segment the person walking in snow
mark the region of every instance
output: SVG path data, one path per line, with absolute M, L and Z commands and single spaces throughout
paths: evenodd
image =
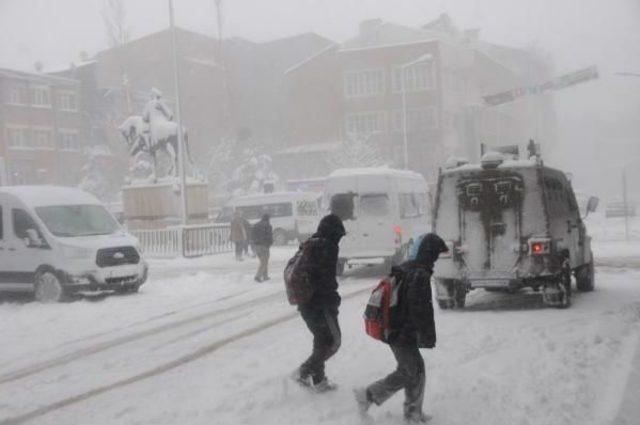
M 339 248 L 339 241 L 346 233 L 341 219 L 336 214 L 330 214 L 321 219 L 316 232 L 309 240 L 310 246 L 308 265 L 308 276 L 313 288 L 313 295 L 307 303 L 299 305 L 298 309 L 302 317 L 313 336 L 312 352 L 308 359 L 294 372 L 293 378 L 302 385 L 313 389 L 319 392 L 335 389 L 335 385 L 326 378 L 325 371 L 325 362 L 335 354 L 341 345 L 341 333 L 338 321 L 338 311 L 341 299 L 338 293 L 338 284 L 336 276 Z
M 250 253 L 251 241 L 252 227 L 249 221 L 242 215 L 241 214 L 241 218 L 244 229 L 247 236 L 247 238 L 245 242 L 243 247 L 243 251 L 244 255 L 248 257 Z
M 242 261 L 242 258 L 244 247 L 248 238 L 248 235 L 244 226 L 241 215 L 239 211 L 235 211 L 232 220 L 230 224 L 230 240 L 234 243 L 235 249 L 235 255 L 236 261 Z
M 268 214 L 263 214 L 261 220 L 253 226 L 251 238 L 253 248 L 259 260 L 259 266 L 255 278 L 254 278 L 256 282 L 261 282 L 269 279 L 268 272 L 268 265 L 270 254 L 270 248 L 273 243 L 273 234 L 272 227 L 270 223 L 270 218 Z
M 372 404 L 380 405 L 398 391 L 405 389 L 404 416 L 409 423 L 426 423 L 430 418 L 423 413 L 423 404 L 425 384 L 425 368 L 423 359 L 419 351 L 420 348 L 434 349 L 436 342 L 436 334 L 430 282 L 434 264 L 441 253 L 449 251 L 443 240 L 435 234 L 429 232 L 421 241 L 415 258 L 406 262 L 394 270 L 397 279 L 401 279 L 397 316 L 392 318 L 389 344 L 397 363 L 396 370 L 384 378 L 373 383 L 367 387 L 354 390 L 360 413 L 364 415 Z

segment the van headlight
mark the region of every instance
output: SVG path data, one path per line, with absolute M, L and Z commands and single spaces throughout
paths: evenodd
M 61 250 L 64 256 L 67 258 L 79 259 L 90 258 L 93 256 L 93 250 L 86 248 L 71 246 L 61 245 Z

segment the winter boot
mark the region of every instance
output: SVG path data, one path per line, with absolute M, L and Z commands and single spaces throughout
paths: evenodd
M 320 381 L 317 383 L 313 384 L 313 390 L 318 393 L 322 393 L 335 390 L 337 389 L 337 384 L 334 383 L 330 381 L 325 377 Z
M 372 403 L 369 391 L 365 388 L 358 388 L 353 390 L 356 401 L 358 406 L 358 410 L 361 416 L 366 416 L 368 410 Z
M 311 388 L 313 384 L 312 385 L 312 381 L 311 376 L 309 376 L 303 377 L 300 372 L 300 369 L 296 369 L 290 376 L 293 381 L 306 388 Z
M 408 424 L 425 424 L 429 422 L 432 418 L 432 416 L 424 414 L 423 412 L 415 414 L 409 416 L 405 416 L 405 422 Z

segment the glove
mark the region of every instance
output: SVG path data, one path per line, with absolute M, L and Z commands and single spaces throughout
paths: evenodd
M 434 335 L 423 333 L 422 333 L 418 335 L 418 346 L 422 348 L 432 349 L 435 348 L 436 343 L 436 339 Z

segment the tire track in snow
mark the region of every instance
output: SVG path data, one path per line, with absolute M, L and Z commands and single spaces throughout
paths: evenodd
M 202 321 L 234 311 L 247 309 L 262 304 L 264 304 L 274 299 L 282 297 L 282 292 L 277 292 L 243 303 L 177 321 L 172 322 L 146 330 L 133 333 L 91 346 L 69 353 L 61 355 L 45 361 L 21 368 L 17 370 L 0 375 L 0 384 L 9 383 L 58 366 L 64 365 L 85 357 L 144 338 L 152 336 L 194 323 Z
M 113 390 L 130 385 L 172 370 L 208 355 L 229 344 L 256 334 L 298 317 L 299 313 L 295 311 L 270 320 L 231 336 L 212 343 L 171 361 L 125 379 L 78 394 L 41 407 L 20 415 L 0 420 L 0 425 L 18 425 L 60 409 L 92 398 Z M 349 299 L 371 291 L 371 286 L 348 293 L 341 299 Z

